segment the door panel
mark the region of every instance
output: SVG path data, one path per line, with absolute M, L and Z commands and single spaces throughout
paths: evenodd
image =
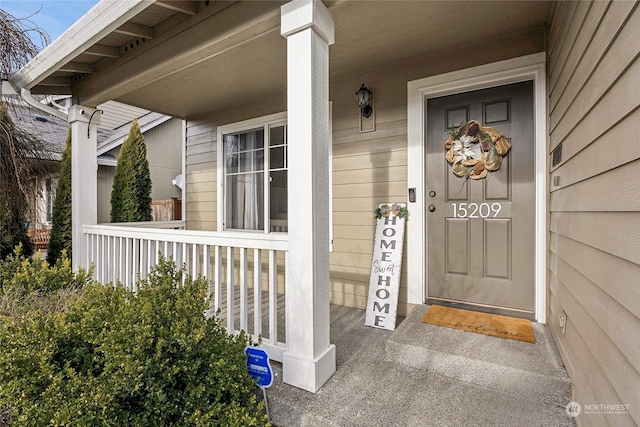
M 533 114 L 533 82 L 524 82 L 427 100 L 427 191 L 429 208 L 427 212 L 428 272 L 428 298 L 533 312 L 534 306 L 534 139 Z M 503 157 L 501 167 L 480 181 L 455 176 L 445 158 L 444 142 L 459 125 L 470 120 L 477 120 L 484 126 L 490 126 L 504 134 L 511 144 L 511 150 Z

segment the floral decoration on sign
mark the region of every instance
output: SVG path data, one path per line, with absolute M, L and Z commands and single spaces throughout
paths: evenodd
M 452 170 L 455 175 L 461 177 L 467 177 L 477 180 L 485 178 L 489 172 L 498 170 L 501 164 L 502 157 L 507 154 L 511 146 L 503 134 L 490 127 L 482 127 L 478 121 L 472 120 L 460 126 L 445 143 L 447 161 L 451 164 Z
M 391 214 L 407 220 L 409 216 L 409 213 L 407 209 L 398 203 L 395 203 L 392 205 L 385 204 L 374 210 L 377 219 L 381 219 L 383 217 L 387 217 Z

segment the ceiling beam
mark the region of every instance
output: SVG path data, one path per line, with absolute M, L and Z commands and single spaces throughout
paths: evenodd
M 197 13 L 196 4 L 190 1 L 168 0 L 160 0 L 155 3 L 155 5 L 178 12 L 189 15 L 193 16 Z
M 66 77 L 48 77 L 43 80 L 40 84 L 46 86 L 63 86 L 70 87 L 70 79 Z
M 68 95 L 72 93 L 72 90 L 70 86 L 42 86 L 40 85 L 35 87 L 31 93 L 34 95 Z
M 88 64 L 73 62 L 69 62 L 60 68 L 59 71 L 77 73 L 93 73 L 94 69 L 92 64 Z
M 139 38 L 152 39 L 154 36 L 152 28 L 145 26 L 128 22 L 124 24 L 119 27 L 113 32 Z
M 90 55 L 114 58 L 120 58 L 120 52 L 118 48 L 109 46 L 101 45 L 96 44 L 90 47 L 83 52 L 82 53 Z

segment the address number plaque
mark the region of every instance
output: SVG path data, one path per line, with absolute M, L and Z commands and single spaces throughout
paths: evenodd
M 470 202 L 472 203 L 463 202 L 461 203 L 452 203 L 453 209 L 453 218 L 487 218 L 491 217 L 495 219 L 502 209 L 502 204 L 497 202 L 491 203 L 478 203 Z

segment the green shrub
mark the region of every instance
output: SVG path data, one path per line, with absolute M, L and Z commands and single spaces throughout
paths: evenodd
M 0 331 L 0 407 L 9 408 L 13 424 L 23 426 L 61 425 L 76 426 L 208 426 L 212 425 L 245 426 L 269 425 L 253 393 L 255 382 L 247 373 L 244 350 L 248 342 L 247 337 L 229 335 L 216 317 L 208 319 L 203 315 L 208 305 L 204 297 L 207 283 L 205 279 L 191 280 L 171 262 L 162 260 L 146 280 L 139 280 L 137 295 L 120 285 L 106 286 L 91 283 L 84 286 L 83 293 L 66 311 L 50 312 L 30 311 L 18 322 L 5 322 Z
M 115 173 L 111 196 L 111 222 L 135 222 L 152 220 L 151 209 L 151 195 L 152 185 L 146 147 L 137 119 L 134 118 L 127 136 L 121 147 Z
M 31 311 L 57 312 L 65 311 L 69 303 L 80 296 L 84 285 L 91 282 L 91 273 L 81 270 L 76 273 L 72 272 L 70 261 L 63 252 L 56 265 L 50 266 L 47 261 L 41 261 L 38 253 L 33 259 L 25 257 L 18 246 L 13 253 L 0 263 L 0 324 L 2 319 L 8 317 L 20 322 L 22 316 Z
M 72 228 L 71 224 L 72 216 L 72 202 L 71 179 L 72 136 L 71 129 L 69 129 L 66 140 L 66 147 L 63 153 L 62 158 L 60 175 L 58 180 L 52 214 L 52 227 L 50 240 L 48 250 L 47 258 L 51 264 L 55 264 L 60 256 L 63 250 L 67 250 L 67 258 L 72 259 Z

